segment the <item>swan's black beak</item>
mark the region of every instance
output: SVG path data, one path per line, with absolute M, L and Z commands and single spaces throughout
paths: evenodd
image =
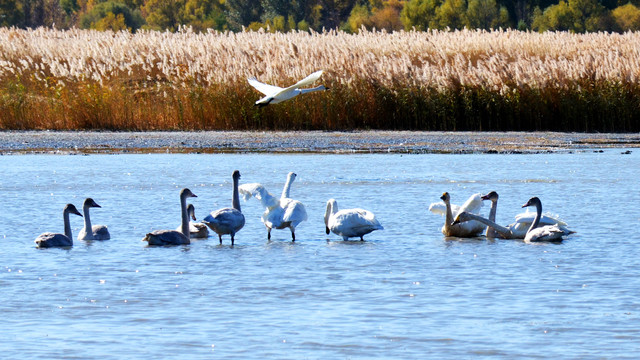
M 454 220 L 451 224 L 452 226 L 455 225 L 459 224 L 461 222 L 457 220 Z
M 326 228 L 326 234 L 329 235 L 330 234 L 330 230 L 327 226 Z
M 522 208 L 526 207 L 531 206 L 530 201 L 529 201 L 523 205 L 522 204 Z
M 487 195 L 484 195 L 480 198 L 483 200 L 490 200 L 490 198 L 489 194 L 485 194 Z

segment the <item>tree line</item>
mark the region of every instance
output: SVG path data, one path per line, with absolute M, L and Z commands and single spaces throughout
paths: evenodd
M 604 31 L 619 32 L 640 30 L 640 0 L 436 0 L 115 0 L 0 0 L 0 26 L 13 26 L 21 28 L 52 27 L 63 29 L 72 27 L 102 30 L 128 30 L 133 32 L 142 29 L 177 31 L 181 26 L 188 26 L 197 31 L 215 30 L 220 31 L 265 30 L 273 32 L 277 31 L 337 29 L 356 34 L 361 28 L 391 31 L 403 30 L 452 29 L 481 29 L 516 28 L 521 30 L 544 31 L 550 30 L 569 31 L 578 33 Z

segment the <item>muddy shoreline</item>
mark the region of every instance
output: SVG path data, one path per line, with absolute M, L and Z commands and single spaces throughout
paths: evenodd
M 640 134 L 557 133 L 553 132 L 438 132 L 382 131 L 326 132 L 321 131 L 267 132 L 217 131 L 195 132 L 117 132 L 73 131 L 0 131 L 0 154 L 67 153 L 157 153 L 161 152 L 176 153 L 327 153 L 529 153 L 591 151 L 614 148 L 625 149 L 640 147 Z

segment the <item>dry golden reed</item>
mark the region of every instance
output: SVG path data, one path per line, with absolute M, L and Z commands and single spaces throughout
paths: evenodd
M 151 129 L 342 129 L 365 128 L 443 130 L 501 130 L 638 131 L 640 103 L 640 33 L 609 34 L 605 33 L 575 34 L 564 32 L 531 33 L 510 30 L 498 31 L 361 32 L 353 35 L 335 31 L 275 33 L 253 32 L 195 33 L 185 28 L 176 33 L 145 31 L 135 33 L 85 30 L 24 30 L 1 28 L 0 33 L 0 129 L 100 129 L 142 130 Z M 246 78 L 256 75 L 260 81 L 286 86 L 319 69 L 326 70 L 320 81 L 332 90 L 313 94 L 261 109 L 252 105 L 261 95 L 248 85 Z

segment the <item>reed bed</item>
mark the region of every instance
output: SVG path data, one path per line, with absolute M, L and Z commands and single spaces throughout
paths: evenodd
M 384 32 L 361 31 L 358 35 L 334 31 L 275 33 L 255 32 L 197 33 L 184 29 L 175 33 L 147 31 L 132 33 L 73 29 L 65 31 L 50 29 L 23 30 L 2 28 L 0 32 L 0 129 L 218 130 L 391 129 L 432 130 L 530 130 L 625 132 L 640 131 L 640 33 L 610 34 L 606 33 L 572 34 L 565 32 L 474 31 Z M 284 103 L 257 108 L 252 105 L 261 95 L 246 83 L 249 76 L 257 76 L 260 81 L 286 86 L 319 69 L 326 70 L 320 81 L 332 90 L 299 97 Z

